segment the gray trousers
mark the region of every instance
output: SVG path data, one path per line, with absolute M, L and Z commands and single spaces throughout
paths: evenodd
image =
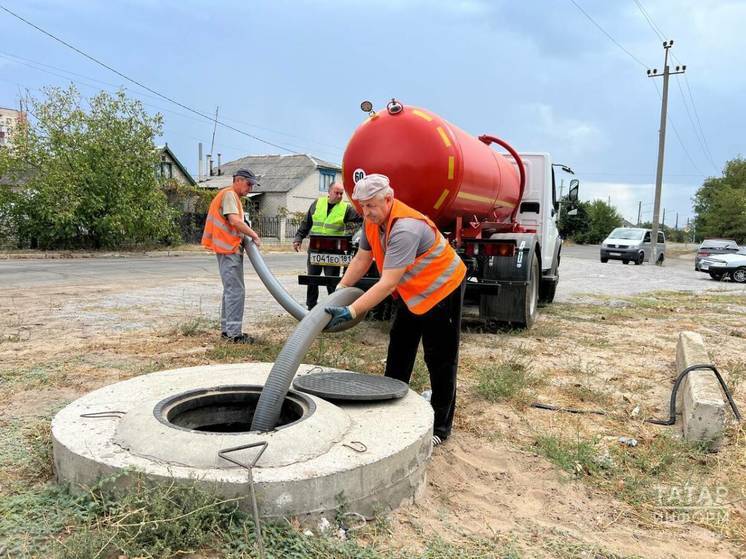
M 244 310 L 245 294 L 243 263 L 243 250 L 233 254 L 216 254 L 223 288 L 223 292 L 221 308 L 221 331 L 231 337 L 240 336 L 242 332 L 242 323 Z

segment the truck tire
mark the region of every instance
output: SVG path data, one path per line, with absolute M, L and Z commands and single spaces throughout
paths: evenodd
M 604 256 L 600 257 L 600 262 L 603 263 L 607 263 L 609 259 L 607 258 L 609 257 L 602 257 Z
M 638 255 L 637 259 L 634 262 L 635 265 L 642 265 L 644 261 L 644 253 L 642 252 L 641 251 Z
M 559 279 L 559 265 L 561 257 L 561 253 L 558 253 L 553 262 L 550 272 L 555 279 L 549 280 L 542 279 L 540 286 L 539 297 L 539 303 L 542 305 L 546 305 L 552 303 L 554 299 Z
M 519 323 L 526 328 L 530 328 L 534 323 L 537 317 L 538 311 L 539 294 L 541 271 L 538 257 L 535 252 L 532 259 L 530 276 L 527 284 L 525 290 L 523 314 L 522 318 Z

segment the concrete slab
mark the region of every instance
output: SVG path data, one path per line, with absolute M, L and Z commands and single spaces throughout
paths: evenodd
M 315 409 L 305 418 L 269 433 L 242 432 L 228 433 L 201 432 L 170 426 L 157 417 L 154 411 L 159 402 L 180 393 L 197 389 L 242 385 L 264 385 L 272 363 L 203 366 L 153 373 L 101 388 L 73 402 L 56 415 L 52 424 L 56 475 L 60 482 L 89 485 L 102 476 L 124 471 L 124 484 L 131 469 L 158 480 L 193 480 L 228 498 L 248 495 L 247 471 L 216 457 L 219 449 L 267 440 L 268 448 L 253 471 L 261 515 L 267 517 L 322 515 L 333 517 L 340 498 L 353 511 L 369 517 L 415 499 L 424 487 L 427 464 L 431 453 L 432 407 L 412 390 L 403 399 L 381 402 L 335 405 L 311 395 Z M 80 417 L 85 414 L 107 411 L 124 413 L 102 418 Z M 233 457 L 249 463 L 254 455 L 250 449 Z M 320 370 L 313 365 L 301 365 L 298 375 Z
M 695 370 L 687 375 L 680 386 L 677 396 L 677 409 L 681 412 L 683 423 L 683 433 L 686 440 L 707 443 L 715 451 L 721 444 L 726 422 L 727 405 L 724 399 L 720 385 L 712 371 L 708 370 Z M 690 366 L 697 364 L 710 364 L 711 360 L 706 350 L 702 336 L 695 332 L 685 331 L 680 332 L 677 347 L 676 366 L 679 373 Z

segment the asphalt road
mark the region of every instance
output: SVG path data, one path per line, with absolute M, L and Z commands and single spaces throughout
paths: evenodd
M 205 254 L 180 256 L 153 256 L 109 258 L 35 259 L 10 259 L 0 261 L 0 290 L 42 287 L 66 287 L 121 283 L 124 291 L 150 285 L 176 283 L 182 288 L 191 281 L 218 281 L 215 257 Z M 600 264 L 598 246 L 565 246 L 563 251 L 557 300 L 565 300 L 589 294 L 628 295 L 653 290 L 670 290 L 744 289 L 730 282 L 714 282 L 706 274 L 694 272 L 691 258 L 668 258 L 664 267 L 658 267 L 647 264 L 641 266 L 625 265 L 618 261 Z M 264 256 L 269 268 L 287 284 L 293 285 L 294 276 L 305 271 L 305 253 L 269 253 Z M 258 281 L 247 259 L 246 264 L 247 282 Z

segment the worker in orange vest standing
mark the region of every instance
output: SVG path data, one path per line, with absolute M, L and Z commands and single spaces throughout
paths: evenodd
M 339 325 L 371 309 L 392 294 L 398 299 L 396 314 L 390 333 L 385 375 L 409 383 L 421 339 L 432 388 L 431 403 L 434 411 L 433 442 L 434 447 L 447 439 L 451 432 L 455 408 L 460 330 L 466 270 L 464 263 L 429 218 L 394 198 L 394 191 L 385 175 L 371 174 L 355 183 L 352 199 L 360 204 L 364 217 L 364 230 L 358 251 L 336 289 L 353 286 L 363 277 L 374 259 L 381 278 L 351 305 L 346 307 L 327 307 L 326 311 L 333 316 L 327 327 Z
M 259 247 L 261 238 L 244 220 L 244 210 L 240 197 L 250 193 L 253 187 L 258 185 L 258 179 L 250 170 L 241 168 L 234 173 L 232 185 L 219 191 L 211 203 L 209 208 L 201 244 L 216 254 L 223 288 L 221 311 L 221 334 L 223 338 L 236 343 L 254 343 L 254 338 L 242 332 L 242 326 L 245 298 L 245 291 L 243 265 L 243 242 L 245 237 L 252 239 Z

